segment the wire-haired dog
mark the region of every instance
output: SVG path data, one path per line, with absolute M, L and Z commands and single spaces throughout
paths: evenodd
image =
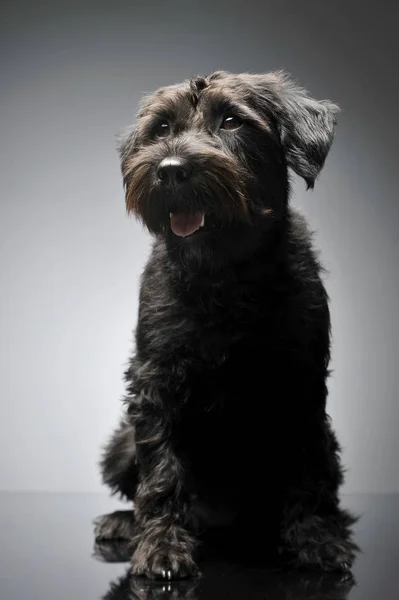
M 132 573 L 155 578 L 176 578 L 197 574 L 196 557 L 201 539 L 255 552 L 262 561 L 275 555 L 294 566 L 334 570 L 350 570 L 357 550 L 350 533 L 355 519 L 339 505 L 338 491 L 343 479 L 338 444 L 326 413 L 328 367 L 330 355 L 330 321 L 327 294 L 320 276 L 322 270 L 311 244 L 311 235 L 302 217 L 289 207 L 288 167 L 296 171 L 312 189 L 332 143 L 338 106 L 326 101 L 316 101 L 279 71 L 263 75 L 218 73 L 161 89 L 142 103 L 135 126 L 120 140 L 120 151 L 128 211 L 140 218 L 156 238 L 142 278 L 135 353 L 126 372 L 126 416 L 106 447 L 102 462 L 103 482 L 134 503 L 134 510 L 99 517 L 96 526 L 96 538 L 128 538 L 132 544 Z

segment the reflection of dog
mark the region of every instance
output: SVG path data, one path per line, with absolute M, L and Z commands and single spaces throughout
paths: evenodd
M 141 578 L 133 577 L 130 570 L 126 574 L 110 584 L 109 588 L 102 600 L 203 600 L 216 597 L 227 598 L 249 597 L 254 598 L 277 598 L 284 600 L 347 600 L 350 592 L 356 583 L 352 575 L 348 573 L 342 574 L 335 573 L 286 571 L 270 571 L 258 569 L 251 569 L 247 571 L 232 563 L 215 561 L 205 563 L 203 578 L 160 582 Z M 114 541 L 96 543 L 95 549 L 97 558 L 112 562 L 123 561 L 124 546 Z
M 288 206 L 289 188 L 287 170 L 290 166 L 312 188 L 332 143 L 337 107 L 329 102 L 316 102 L 281 73 L 258 75 L 220 73 L 161 89 L 143 103 L 136 124 L 121 141 L 120 149 L 128 210 L 141 219 L 156 238 L 142 281 L 135 354 L 127 371 L 127 417 L 109 442 L 101 465 L 105 483 L 135 503 L 135 514 L 119 512 L 97 520 L 96 537 L 131 539 L 133 573 L 169 579 L 197 573 L 195 557 L 199 541 L 210 524 L 228 547 L 233 541 L 265 558 L 273 551 L 295 566 L 335 570 L 350 569 L 356 548 L 351 539 L 352 516 L 339 507 L 338 490 L 342 480 L 338 445 L 326 413 L 330 336 L 328 297 L 320 277 L 321 268 L 312 247 L 311 236 L 302 217 Z

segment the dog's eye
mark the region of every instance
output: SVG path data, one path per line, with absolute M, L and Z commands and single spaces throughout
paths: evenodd
M 170 132 L 170 124 L 166 121 L 162 121 L 157 124 L 157 125 L 155 129 L 155 134 L 159 137 L 166 137 Z
M 231 131 L 240 128 L 242 124 L 242 120 L 238 117 L 233 116 L 229 116 L 224 118 L 221 124 L 220 128 L 222 129 Z

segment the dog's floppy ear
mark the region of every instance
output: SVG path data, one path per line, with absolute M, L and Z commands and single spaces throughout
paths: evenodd
M 117 150 L 121 161 L 122 171 L 124 166 L 126 159 L 134 153 L 136 149 L 137 145 L 137 130 L 135 125 L 132 125 L 117 135 Z
M 306 181 L 308 189 L 313 188 L 316 179 L 323 166 L 333 140 L 337 114 L 339 110 L 338 106 L 327 100 L 319 101 L 314 99 L 302 88 L 297 85 L 282 70 L 264 75 L 255 76 L 257 80 L 257 99 L 266 111 L 271 111 L 280 131 L 281 141 L 285 149 L 288 165 Z

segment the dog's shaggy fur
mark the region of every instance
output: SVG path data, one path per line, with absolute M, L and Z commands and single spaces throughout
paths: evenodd
M 132 542 L 132 574 L 168 579 L 196 575 L 200 540 L 248 555 L 249 550 L 263 561 L 276 557 L 295 566 L 328 570 L 349 570 L 357 551 L 350 532 L 355 519 L 339 505 L 338 491 L 343 479 L 338 444 L 326 412 L 328 367 L 330 356 L 330 320 L 327 294 L 320 275 L 322 270 L 312 246 L 311 235 L 303 218 L 289 206 L 288 167 L 297 172 L 312 189 L 332 143 L 338 107 L 327 101 L 317 102 L 281 72 L 263 75 L 219 73 L 163 88 L 143 102 L 135 125 L 119 141 L 128 210 L 141 219 L 156 238 L 142 278 L 135 353 L 126 372 L 127 408 L 123 421 L 107 445 L 102 461 L 103 480 L 113 491 L 134 502 L 134 510 L 99 517 L 96 526 L 97 539 L 124 538 Z

